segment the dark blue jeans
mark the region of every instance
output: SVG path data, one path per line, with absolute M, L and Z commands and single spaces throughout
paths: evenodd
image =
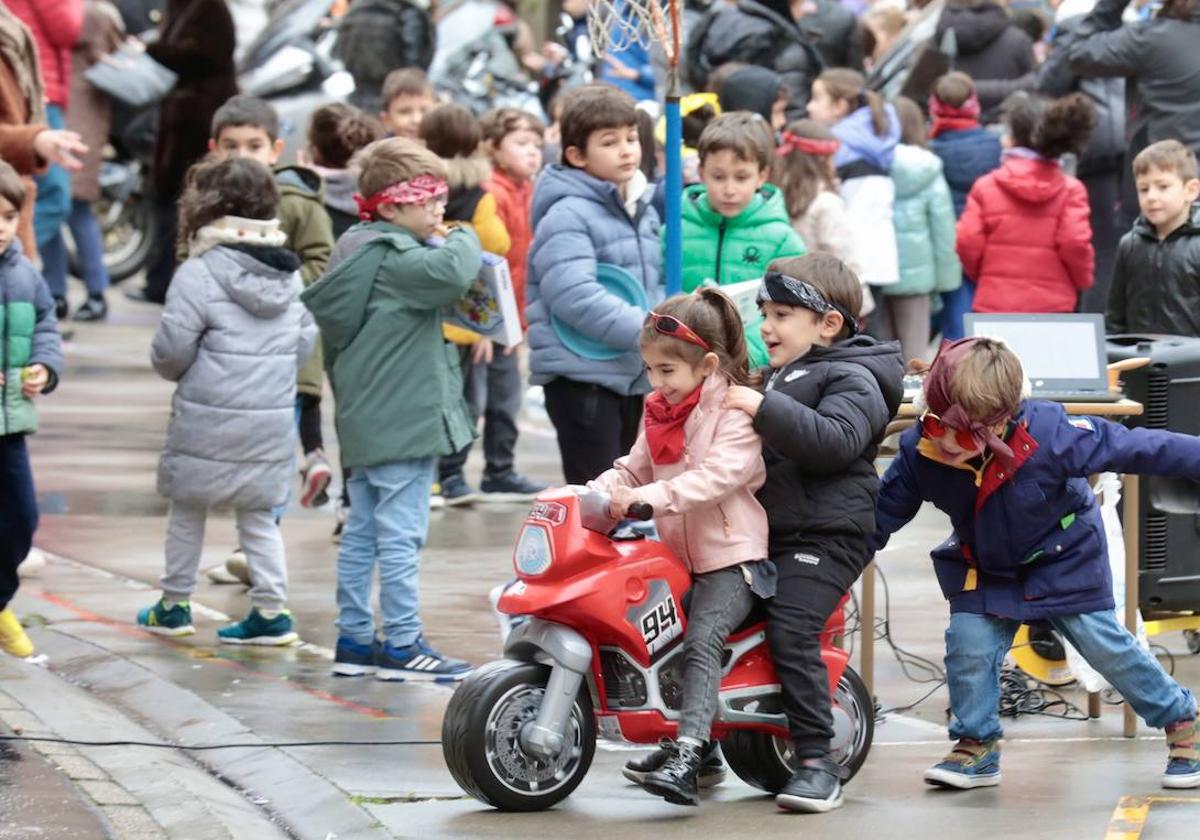
M 110 280 L 104 261 L 102 234 L 90 204 L 79 199 L 72 199 L 70 213 L 67 222 L 79 256 L 85 286 L 90 297 L 99 297 L 109 288 Z M 44 277 L 53 295 L 65 299 L 67 292 L 68 257 L 64 240 L 60 232 L 41 246 Z
M 18 588 L 17 567 L 26 557 L 32 545 L 32 538 L 37 526 L 38 516 L 33 477 L 23 434 L 0 435 L 0 611 L 8 605 Z

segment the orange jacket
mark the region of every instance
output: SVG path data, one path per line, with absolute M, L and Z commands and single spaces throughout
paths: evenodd
M 522 182 L 513 178 L 499 168 L 494 168 L 491 179 L 487 184 L 487 190 L 495 199 L 497 211 L 508 233 L 511 243 L 507 256 L 523 329 L 527 328 L 525 317 L 525 284 L 527 255 L 532 240 L 531 211 L 533 184 L 532 180 Z

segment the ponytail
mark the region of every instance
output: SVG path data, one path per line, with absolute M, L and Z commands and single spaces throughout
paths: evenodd
M 717 314 L 720 322 L 721 341 L 710 344 L 720 360 L 720 369 L 732 383 L 742 385 L 752 384 L 744 329 L 740 313 L 730 298 L 716 287 L 701 287 L 697 292 L 700 299 Z
M 719 371 L 732 383 L 740 385 L 758 385 L 758 376 L 751 373 L 741 315 L 732 301 L 725 293 L 714 287 L 701 287 L 695 293 L 677 295 L 663 302 L 655 310 L 658 314 L 672 316 L 685 324 L 706 343 L 719 360 Z M 696 345 L 658 332 L 649 320 L 639 336 L 639 346 L 655 344 L 694 366 L 699 364 L 706 352 Z
M 849 101 L 852 111 L 865 107 L 870 109 L 872 128 L 876 135 L 882 137 L 888 133 L 890 126 L 890 120 L 883 97 L 876 92 L 867 89 L 865 77 L 859 72 L 846 68 L 833 68 L 823 72 L 817 77 L 833 100 Z

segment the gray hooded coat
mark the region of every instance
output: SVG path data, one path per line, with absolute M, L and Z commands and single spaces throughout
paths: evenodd
M 281 248 L 255 246 L 217 247 L 184 261 L 173 279 L 158 329 L 152 343 L 151 362 L 161 377 L 178 383 L 172 402 L 172 412 L 158 474 L 158 493 L 180 503 L 241 509 L 270 509 L 286 502 L 295 445 L 296 373 L 310 355 L 316 339 L 316 326 L 298 297 L 302 287 L 295 256 Z

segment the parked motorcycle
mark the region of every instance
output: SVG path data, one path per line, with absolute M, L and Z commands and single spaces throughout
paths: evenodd
M 507 636 L 503 659 L 482 666 L 462 682 L 451 699 L 443 721 L 442 742 L 445 761 L 456 782 L 474 798 L 504 811 L 537 811 L 556 805 L 579 785 L 592 763 L 597 737 L 651 744 L 675 734 L 680 713 L 683 672 L 683 641 L 690 573 L 665 545 L 630 527 L 614 527 L 607 494 L 566 488 L 541 493 L 523 524 L 513 557 L 518 580 L 508 586 L 497 606 L 503 614 L 530 616 Z M 712 738 L 719 739 L 730 768 L 747 783 L 768 792 L 779 792 L 796 769 L 777 677 L 768 651 L 763 615 L 754 614 L 728 638 Z M 844 632 L 843 607 L 839 604 L 821 636 L 821 654 L 829 675 L 835 730 L 832 758 L 854 775 L 866 759 L 873 737 L 873 702 L 864 682 L 848 664 L 849 654 L 834 644 Z M 654 511 L 641 503 L 630 508 L 630 517 L 649 521 Z

